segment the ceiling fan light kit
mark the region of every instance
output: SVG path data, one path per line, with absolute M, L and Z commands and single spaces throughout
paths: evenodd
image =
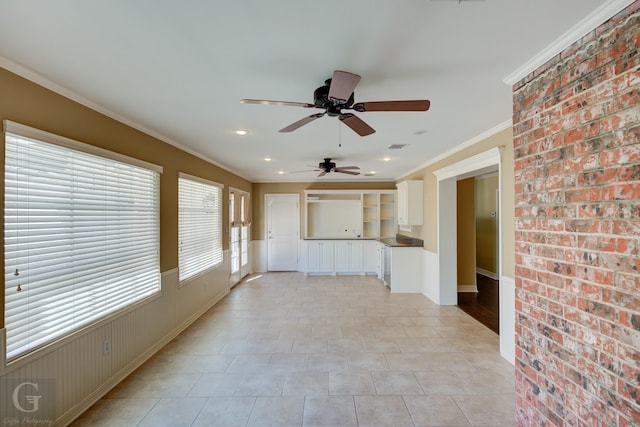
M 355 103 L 354 90 L 361 78 L 359 75 L 345 71 L 335 70 L 331 79 L 327 79 L 324 85 L 317 88 L 314 92 L 314 103 L 308 103 L 251 99 L 242 99 L 240 103 L 246 103 L 268 105 L 293 106 L 307 108 L 321 108 L 325 112 L 312 114 L 283 128 L 279 132 L 291 132 L 326 115 L 337 118 L 360 136 L 372 135 L 376 131 L 359 117 L 354 114 L 342 110 L 352 110 L 360 113 L 371 112 L 387 112 L 398 111 L 402 112 L 419 111 L 427 111 L 430 107 L 430 100 L 408 100 L 363 102 Z
M 337 167 L 336 163 L 331 161 L 331 158 L 324 158 L 324 161 L 318 164 L 317 169 L 313 166 L 308 166 L 315 168 L 309 170 L 293 171 L 289 173 L 314 172 L 320 172 L 317 177 L 322 177 L 331 172 L 347 174 L 352 175 L 360 175 L 360 173 L 355 171 L 361 169 L 357 166 L 347 166 Z

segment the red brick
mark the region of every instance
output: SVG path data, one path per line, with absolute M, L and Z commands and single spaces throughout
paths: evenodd
M 615 306 L 619 309 L 622 308 L 631 311 L 640 313 L 640 297 L 624 292 L 609 288 L 604 288 L 602 291 L 602 301 L 610 304 Z M 633 327 L 630 322 L 625 326 Z
M 640 274 L 637 274 L 629 272 L 616 272 L 614 279 L 614 286 L 621 289 L 634 292 L 638 292 L 638 288 L 640 283 Z
M 615 182 L 618 177 L 620 169 L 614 167 L 609 168 L 602 168 L 586 172 L 578 173 L 578 179 L 577 184 L 580 186 L 589 186 L 600 185 Z
M 615 241 L 615 251 L 618 253 L 628 255 L 636 256 L 640 256 L 640 239 L 622 238 L 616 238 Z
M 621 183 L 617 184 L 607 185 L 602 188 L 602 200 L 636 200 L 640 199 L 640 185 L 637 183 Z
M 615 114 L 610 115 L 601 119 L 600 124 L 601 132 L 605 133 L 636 125 L 640 120 L 640 109 L 634 108 L 629 108 L 629 109 L 621 111 Z
M 593 283 L 604 285 L 613 285 L 614 281 L 614 274 L 612 271 L 596 267 L 589 266 L 585 265 L 577 265 L 576 268 L 576 277 L 587 281 Z
M 634 424 L 639 416 L 637 395 L 640 378 L 638 341 L 640 328 L 640 209 L 640 70 L 640 55 L 635 54 L 640 42 L 640 1 L 636 1 L 534 72 L 514 84 L 514 129 L 522 129 L 527 136 L 518 140 L 515 147 L 522 147 L 516 160 L 516 282 L 521 287 L 516 290 L 516 349 L 523 374 L 516 376 L 518 425 L 601 426 Z M 525 105 L 516 103 L 525 98 Z
M 565 198 L 566 203 L 580 203 L 599 202 L 601 199 L 601 191 L 600 187 L 583 187 L 583 188 L 567 190 Z

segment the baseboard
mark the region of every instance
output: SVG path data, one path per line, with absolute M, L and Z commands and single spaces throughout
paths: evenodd
M 466 293 L 470 292 L 473 293 L 477 293 L 478 291 L 476 285 L 458 285 L 457 288 L 457 292 L 462 293 Z
M 155 354 L 163 348 L 216 304 L 230 292 L 223 292 L 220 296 L 204 306 L 189 317 L 173 329 L 153 346 L 133 360 L 101 386 L 56 420 L 56 423 L 60 425 L 68 425 L 84 413 L 109 392 L 141 366 Z
M 494 280 L 498 280 L 499 278 L 497 274 L 497 273 L 492 272 L 478 267 L 476 267 L 476 273 L 486 277 L 488 277 Z

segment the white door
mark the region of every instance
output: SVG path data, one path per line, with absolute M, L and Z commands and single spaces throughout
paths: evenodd
M 299 196 L 296 194 L 282 194 L 278 195 L 266 195 L 266 211 L 267 267 L 267 271 L 298 271 L 298 265 L 299 215 Z
M 240 235 L 240 277 L 242 278 L 250 273 L 249 262 L 249 242 L 250 226 L 246 225 L 241 226 Z

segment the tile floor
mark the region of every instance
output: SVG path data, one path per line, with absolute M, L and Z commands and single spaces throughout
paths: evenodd
M 269 273 L 249 277 L 231 290 L 230 294 L 78 419 L 73 426 L 331 426 L 514 426 L 515 420 L 514 367 L 500 357 L 498 336 L 456 307 L 438 306 L 420 294 L 391 294 L 376 278 L 356 276 L 306 277 L 300 273 Z

